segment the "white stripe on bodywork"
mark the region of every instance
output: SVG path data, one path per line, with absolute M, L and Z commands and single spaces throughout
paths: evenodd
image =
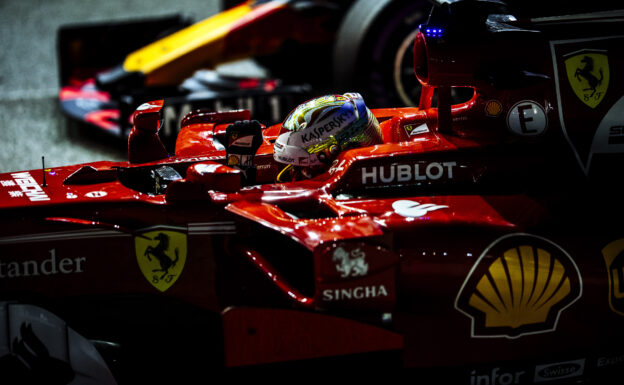
M 235 223 L 230 221 L 226 222 L 220 222 L 190 223 L 188 226 L 188 230 L 189 234 L 213 234 L 217 235 L 222 234 L 233 234 L 236 232 L 236 228 Z
M 91 239 L 100 238 L 125 237 L 129 237 L 132 235 L 112 230 L 97 230 L 90 229 L 86 230 L 81 230 L 65 232 L 39 233 L 4 237 L 0 237 L 0 244 L 9 244 L 20 243 L 39 242 L 65 240 Z

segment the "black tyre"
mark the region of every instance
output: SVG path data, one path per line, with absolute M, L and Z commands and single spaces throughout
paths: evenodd
M 359 0 L 350 8 L 339 29 L 334 47 L 333 64 L 334 77 L 339 92 L 352 91 L 361 92 L 369 107 L 385 107 L 414 106 L 418 105 L 421 87 L 413 72 L 413 42 L 419 25 L 425 22 L 431 10 L 431 4 L 425 0 L 405 2 L 397 0 Z
M 326 35 L 314 43 L 310 42 L 304 43 L 300 41 L 294 36 L 287 37 L 277 52 L 253 58 L 269 71 L 271 76 L 292 84 L 298 84 L 305 83 L 313 85 L 316 93 L 333 92 L 334 88 L 332 73 L 333 69 L 331 57 L 333 48 L 331 36 L 335 36 L 342 19 L 353 0 L 345 0 L 323 1 L 308 1 L 292 2 L 289 6 L 297 12 L 300 24 L 309 25 L 313 29 L 322 29 Z

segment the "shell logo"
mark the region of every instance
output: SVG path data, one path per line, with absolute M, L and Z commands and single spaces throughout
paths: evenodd
M 616 313 L 624 316 L 624 239 L 620 239 L 610 243 L 604 247 L 602 251 L 605 261 L 608 274 L 609 288 L 609 304 L 611 309 Z
M 502 112 L 503 111 L 503 107 L 502 105 L 499 101 L 495 100 L 491 100 L 486 103 L 485 112 L 486 110 L 486 115 L 490 117 L 495 117 L 499 116 Z
M 521 336 L 554 331 L 562 311 L 574 303 L 582 295 L 582 282 L 579 270 L 572 258 L 560 247 L 546 239 L 528 234 L 511 234 L 499 238 L 483 252 L 469 273 L 458 294 L 455 305 L 456 309 L 472 319 L 471 337 L 496 337 L 517 338 Z

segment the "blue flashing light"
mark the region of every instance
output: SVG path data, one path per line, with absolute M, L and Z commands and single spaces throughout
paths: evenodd
M 426 28 L 425 30 L 425 34 L 427 37 L 431 37 L 436 38 L 442 37 L 444 30 L 441 28 Z

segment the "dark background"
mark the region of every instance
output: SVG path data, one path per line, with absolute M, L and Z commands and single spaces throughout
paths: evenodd
M 52 167 L 101 160 L 126 160 L 126 153 L 122 143 L 81 130 L 67 122 L 58 105 L 58 94 L 59 88 L 56 43 L 57 30 L 61 25 L 117 20 L 125 20 L 178 13 L 198 21 L 220 11 L 220 0 L 108 0 L 104 1 L 82 0 L 0 0 L 0 102 L 0 172 L 41 168 L 41 155 L 45 156 L 47 166 Z M 247 70 L 247 63 L 239 63 L 230 67 L 235 70 Z

